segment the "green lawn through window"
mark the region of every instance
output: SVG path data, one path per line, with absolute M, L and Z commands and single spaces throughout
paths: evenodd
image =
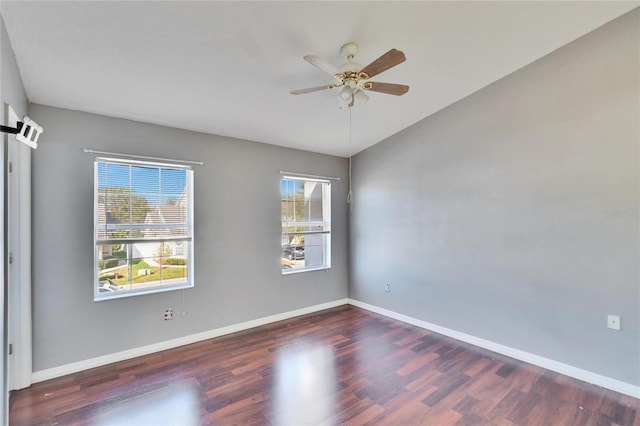
M 156 266 L 149 266 L 145 261 L 140 261 L 132 266 L 132 277 L 131 284 L 136 284 L 156 281 L 160 281 L 160 267 Z M 108 273 L 99 275 L 99 281 L 105 281 L 110 278 L 115 285 L 127 285 L 130 283 L 128 275 L 129 269 L 127 264 L 115 270 L 112 270 Z M 186 266 L 162 266 L 162 279 L 165 280 L 180 278 L 186 278 L 186 274 L 187 270 Z M 140 271 L 148 271 L 148 274 L 140 274 Z

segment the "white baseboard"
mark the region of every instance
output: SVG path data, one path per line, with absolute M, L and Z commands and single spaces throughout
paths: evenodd
M 97 367 L 209 339 L 295 317 L 347 304 L 361 308 L 410 324 L 519 360 L 624 394 L 640 399 L 640 387 L 566 364 L 484 339 L 463 333 L 353 299 L 340 299 L 334 301 L 257 319 L 149 345 L 38 371 L 32 373 L 32 383 L 35 383 Z
M 349 300 L 345 298 L 296 310 L 256 319 L 174 339 L 89 359 L 43 370 L 33 372 L 31 378 L 33 384 L 39 382 L 112 363 L 129 359 L 201 341 L 260 326 L 319 311 L 347 304 Z
M 477 337 L 463 333 L 401 314 L 382 308 L 352 299 L 348 299 L 349 304 L 413 325 L 495 352 L 516 359 L 559 373 L 605 388 L 640 399 L 640 386 L 624 382 L 553 360 Z

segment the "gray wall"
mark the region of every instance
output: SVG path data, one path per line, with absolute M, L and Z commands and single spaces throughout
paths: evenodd
M 1 84 L 1 97 L 3 110 L 1 114 L 4 114 L 4 103 L 10 104 L 13 108 L 18 116 L 22 117 L 27 112 L 28 102 L 23 85 L 9 37 L 6 31 L 4 20 L 0 17 L 0 40 L 1 44 L 0 48 L 1 56 L 0 68 Z
M 639 75 L 639 9 L 620 18 L 357 155 L 354 160 L 354 208 L 350 223 L 350 298 L 568 364 L 632 384 L 640 386 L 639 195 Z M 621 314 L 622 332 L 606 328 L 606 314 Z M 392 284 L 392 293 L 384 293 L 385 280 Z
M 33 156 L 33 292 L 34 372 L 45 369 L 238 323 L 347 297 L 347 260 L 346 159 L 278 147 L 32 104 L 29 115 L 46 129 Z M 183 293 L 176 291 L 93 303 L 93 157 L 82 152 L 83 148 L 132 154 L 205 161 L 205 165 L 194 167 L 195 231 L 195 288 L 184 291 L 185 316 L 181 316 Z M 341 177 L 333 186 L 332 203 L 332 269 L 282 276 L 280 266 L 280 170 Z M 164 308 L 174 307 L 174 320 L 163 322 Z
M 26 114 L 28 102 L 9 38 L 5 28 L 5 24 L 0 14 L 0 108 L 1 124 L 5 125 L 5 104 L 10 104 L 19 116 Z M 6 236 L 4 226 L 6 211 L 6 206 L 3 201 L 3 208 L 0 218 L 0 235 L 2 236 L 3 246 L 0 250 L 0 261 L 3 265 L 0 269 L 0 278 L 2 282 L 2 289 L 0 293 L 1 342 L 0 355 L 1 376 L 0 387 L 2 398 L 0 405 L 0 422 L 6 422 L 7 408 L 7 361 L 5 357 L 7 350 L 7 326 L 8 322 L 6 300 L 7 293 L 5 272 L 7 267 L 4 244 L 6 243 Z M 0 152 L 0 185 L 3 195 L 1 199 L 5 200 L 4 187 L 6 156 L 5 148 L 7 139 L 6 134 L 0 134 L 2 145 Z

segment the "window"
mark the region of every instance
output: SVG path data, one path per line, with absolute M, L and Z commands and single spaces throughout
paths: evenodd
M 99 158 L 95 161 L 94 196 L 94 221 L 95 257 L 94 301 L 189 287 L 193 287 L 193 172 L 188 166 Z
M 287 176 L 283 176 L 281 182 L 281 219 L 282 225 L 281 250 L 282 274 L 297 272 L 331 268 L 331 188 L 329 180 L 321 180 Z

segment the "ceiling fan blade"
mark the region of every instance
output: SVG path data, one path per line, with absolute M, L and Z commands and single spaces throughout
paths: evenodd
M 406 59 L 404 53 L 396 49 L 392 49 L 371 63 L 361 70 L 361 72 L 367 74 L 369 78 L 373 77 L 405 61 Z
M 309 93 L 319 91 L 321 90 L 333 88 L 333 86 L 331 85 L 322 85 L 324 86 L 320 86 L 309 88 L 294 90 L 290 91 L 290 93 L 296 95 Z
M 395 95 L 400 96 L 408 92 L 410 86 L 406 85 L 389 83 L 375 82 L 367 82 L 364 86 L 365 90 L 373 91 L 382 93 Z
M 328 62 L 321 58 L 317 56 L 313 55 L 307 55 L 303 58 L 308 62 L 333 76 L 340 73 L 338 69 Z

